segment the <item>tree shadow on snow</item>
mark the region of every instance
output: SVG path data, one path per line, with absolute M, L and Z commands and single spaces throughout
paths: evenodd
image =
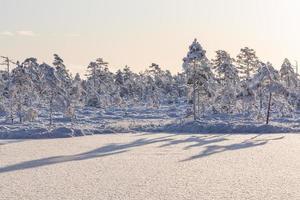
M 22 170 L 50 165 L 61 163 L 63 163 L 73 161 L 78 161 L 85 160 L 102 157 L 106 156 L 110 156 L 126 152 L 131 148 L 137 147 L 154 143 L 168 141 L 170 136 L 163 136 L 165 137 L 161 137 L 152 139 L 144 139 L 146 138 L 139 139 L 129 143 L 123 144 L 109 144 L 91 151 L 73 155 L 69 155 L 57 156 L 45 158 L 29 161 L 27 161 L 12 165 L 1 168 L 0 169 L 0 173 Z
M 24 142 L 25 141 L 30 141 L 28 140 L 21 139 L 17 139 L 15 140 L 0 140 L 0 146 L 3 145 L 11 144 L 16 143 Z
M 244 140 L 243 142 L 230 144 L 226 145 L 209 145 L 204 147 L 205 149 L 199 154 L 192 156 L 186 159 L 181 161 L 181 162 L 188 161 L 205 157 L 219 153 L 225 152 L 228 151 L 232 151 L 261 146 L 266 144 L 270 141 L 279 140 L 284 139 L 284 136 L 279 137 L 275 138 L 263 139 L 257 139 L 261 134 L 257 135 L 252 137 L 252 138 Z
M 226 135 L 205 135 L 201 136 L 191 136 L 187 138 L 181 139 L 175 139 L 168 141 L 164 144 L 160 145 L 161 148 L 165 147 L 187 143 L 189 144 L 188 146 L 184 147 L 184 150 L 186 150 L 194 147 L 207 145 L 208 144 L 220 142 L 228 140 L 229 139 L 225 138 Z
M 181 161 L 188 161 L 200 158 L 227 151 L 231 151 L 248 148 L 255 147 L 267 144 L 270 140 L 279 140 L 284 138 L 284 136 L 276 138 L 270 139 L 258 139 L 259 135 L 252 136 L 252 137 L 243 141 L 243 142 L 226 145 L 216 145 L 216 143 L 227 141 L 229 135 L 204 135 L 190 136 L 186 138 L 182 138 L 176 139 L 176 135 L 168 134 L 167 136 L 163 136 L 149 139 L 149 136 L 145 138 L 138 139 L 128 143 L 118 143 L 108 144 L 99 148 L 86 152 L 78 154 L 72 155 L 67 155 L 57 156 L 22 162 L 20 163 L 0 168 L 0 173 L 10 172 L 15 171 L 28 169 L 46 166 L 55 164 L 92 159 L 124 153 L 130 151 L 131 149 L 146 145 L 158 143 L 159 144 L 158 148 L 165 148 L 174 145 L 187 144 L 182 150 L 187 150 L 193 148 L 198 148 L 202 146 L 205 149 L 199 154 L 191 157 Z

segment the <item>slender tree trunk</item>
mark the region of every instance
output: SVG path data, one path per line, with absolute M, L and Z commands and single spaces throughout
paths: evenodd
M 50 98 L 49 105 L 49 125 L 52 126 L 52 120 L 53 106 L 53 95 L 52 93 Z
M 22 123 L 22 107 L 21 103 L 17 106 L 19 107 L 18 109 L 19 111 L 18 110 L 19 114 L 19 122 Z
M 96 70 L 94 65 L 93 70 L 93 88 L 95 91 L 96 79 L 95 81 L 96 74 Z
M 270 91 L 269 98 L 268 106 L 267 115 L 266 123 L 268 126 L 269 122 L 270 112 L 271 104 L 272 94 Z
M 195 71 L 196 65 L 194 60 L 193 67 L 193 74 L 194 72 L 193 77 L 193 109 L 194 119 L 195 121 L 197 117 L 196 114 L 196 82 L 195 77 L 196 69 Z
M 259 90 L 260 94 L 260 114 L 261 112 L 263 107 L 263 103 L 262 90 L 261 89 Z
M 198 107 L 197 111 L 198 109 L 198 115 L 200 112 L 200 95 L 198 90 L 197 95 L 197 109 Z
M 9 103 L 10 111 L 10 116 L 11 122 L 13 125 L 14 117 L 13 119 L 13 114 L 12 101 L 10 97 L 9 99 Z
M 11 123 L 13 124 L 14 119 L 13 117 L 13 113 L 12 98 L 10 94 L 9 96 L 9 103 L 10 115 Z M 11 83 L 10 72 L 10 62 L 8 58 L 7 59 L 7 64 L 8 80 L 8 91 L 10 88 Z
M 242 101 L 242 105 L 243 115 L 246 116 L 246 108 L 245 103 L 243 98 Z
M 195 121 L 197 117 L 196 110 L 196 96 L 195 92 L 196 94 L 195 85 L 194 83 L 193 96 L 193 109 L 194 119 Z
M 71 118 L 71 126 L 73 129 L 74 123 L 75 118 L 76 120 L 76 111 L 74 106 L 74 113 L 72 113 Z

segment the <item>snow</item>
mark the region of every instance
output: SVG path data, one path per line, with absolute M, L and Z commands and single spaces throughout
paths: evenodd
M 55 112 L 53 116 L 54 125 L 49 128 L 49 122 L 46 114 L 41 114 L 37 121 L 11 124 L 0 118 L 0 139 L 30 139 L 74 137 L 97 134 L 120 133 L 151 132 L 186 133 L 215 133 L 217 134 L 224 133 L 293 133 L 300 132 L 299 119 L 299 114 L 288 118 L 284 118 L 273 116 L 271 124 L 266 125 L 264 120 L 253 119 L 253 116 L 217 114 L 205 116 L 201 119 L 195 121 L 190 117 L 185 117 L 186 106 L 180 104 L 169 106 L 161 106 L 157 108 L 148 107 L 144 105 L 127 108 L 112 108 L 104 109 L 85 107 L 77 111 L 77 118 L 73 122 L 67 117 Z
M 296 134 L 191 134 L 142 133 L 127 134 L 108 134 L 73 138 L 32 140 L 0 140 L 0 199 L 16 200 L 21 199 L 39 200 L 56 199 L 96 199 L 120 199 L 124 200 L 157 199 L 165 200 L 184 199 L 194 200 L 229 199 L 249 200 L 266 199 L 279 200 L 283 199 L 296 200 L 300 199 L 300 172 L 300 136 Z

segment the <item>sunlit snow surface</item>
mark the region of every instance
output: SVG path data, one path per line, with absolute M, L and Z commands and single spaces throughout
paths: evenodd
M 0 199 L 7 200 L 51 200 L 55 199 L 74 200 L 84 199 L 95 200 L 158 200 L 183 200 L 212 200 L 256 200 L 260 199 L 269 200 L 300 200 L 300 194 L 300 135 L 296 134 L 182 134 L 160 133 L 123 133 L 121 134 L 105 134 L 92 136 L 57 139 L 27 140 L 0 140 Z

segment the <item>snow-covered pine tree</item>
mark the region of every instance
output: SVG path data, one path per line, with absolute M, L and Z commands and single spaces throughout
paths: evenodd
M 213 60 L 214 68 L 216 71 L 218 75 L 218 79 L 224 84 L 227 83 L 236 84 L 240 81 L 237 68 L 233 63 L 234 63 L 234 61 L 226 51 L 220 50 L 215 53 L 217 53 L 216 58 L 217 59 Z
M 178 96 L 179 99 L 183 97 L 186 98 L 187 96 L 187 92 L 186 77 L 184 73 L 177 73 L 177 75 L 173 76 L 174 82 L 174 87 L 173 85 L 174 89 L 178 92 L 176 92 Z
M 151 98 L 153 102 L 154 103 L 158 105 L 159 104 L 164 103 L 168 103 L 168 104 L 173 102 L 177 99 L 178 95 L 177 91 L 174 87 L 174 79 L 170 71 L 168 70 L 164 71 L 158 64 L 153 63 L 148 67 L 150 68 L 145 71 L 145 75 L 150 77 L 148 79 L 149 87 L 152 87 L 152 91 Z
M 238 71 L 233 63 L 234 60 L 233 60 L 227 52 L 222 50 L 218 50 L 217 52 L 216 50 L 216 57 L 213 61 L 213 66 L 217 74 L 219 85 L 218 90 L 217 88 L 218 93 L 216 98 L 216 102 L 220 111 L 223 112 L 230 113 L 234 112 L 235 108 L 237 91 L 239 87 L 240 79 L 239 81 Z
M 66 99 L 67 100 L 66 104 L 70 105 L 70 92 L 72 85 L 72 77 L 66 67 L 64 63 L 63 59 L 56 54 L 54 54 L 54 59 L 53 64 L 55 67 L 55 73 L 57 78 L 59 79 L 60 87 L 62 89 L 65 91 Z
M 42 74 L 42 81 L 41 79 L 43 89 L 41 94 L 46 102 L 48 106 L 49 118 L 49 125 L 52 126 L 53 122 L 53 112 L 55 108 L 55 105 L 59 105 L 59 109 L 61 110 L 65 110 L 67 105 L 65 103 L 67 98 L 65 93 L 66 91 L 60 87 L 61 85 L 60 80 L 56 77 L 55 70 L 54 68 L 44 63 L 39 66 L 39 67 Z
M 280 70 L 280 76 L 283 83 L 288 89 L 295 89 L 298 85 L 299 80 L 298 79 L 297 75 L 294 70 L 289 60 L 286 58 L 283 63 Z
M 4 95 L 5 83 L 5 78 L 4 80 L 5 72 L 1 70 L 0 71 L 0 113 L 3 114 L 5 112 L 4 107 L 5 107 L 4 105 L 5 99 Z
M 123 74 L 121 70 L 118 70 L 115 75 L 114 78 L 114 83 L 116 86 L 117 95 L 121 98 L 123 99 L 125 91 L 124 82 Z
M 274 69 L 271 63 L 266 63 L 266 64 L 261 62 L 259 65 L 259 69 L 257 73 L 256 73 L 251 81 L 248 86 L 250 90 L 254 91 L 259 101 L 258 114 L 262 114 L 262 109 L 264 108 L 266 115 L 266 122 L 268 125 L 269 121 L 271 108 L 272 105 L 274 112 L 278 112 L 283 113 L 285 108 L 291 109 L 286 98 L 289 94 L 285 87 L 280 82 L 280 76 L 278 71 Z
M 233 63 L 234 61 L 234 59 L 230 57 L 229 53 L 224 50 L 219 50 L 217 51 L 216 52 L 216 57 L 213 59 L 212 60 L 213 69 L 216 74 L 217 79 L 218 78 L 222 78 L 222 69 L 220 69 L 223 63 Z
M 10 84 L 11 86 L 11 70 L 12 64 L 17 65 L 19 65 L 19 63 L 16 63 L 11 60 L 7 57 L 3 56 L 0 56 L 1 59 L 3 59 L 3 63 L 0 63 L 0 65 L 2 65 L 6 67 L 6 73 L 5 73 L 7 78 L 5 82 L 5 86 L 6 85 L 4 90 L 4 94 L 6 97 L 7 103 L 9 110 L 9 114 L 8 118 L 11 120 L 12 124 L 14 120 L 13 115 L 13 105 L 11 100 L 12 96 L 11 92 L 10 94 L 11 89 Z
M 115 77 L 115 84 L 121 86 L 124 84 L 123 74 L 121 70 L 120 69 L 116 72 Z
M 82 85 L 82 81 L 79 74 L 78 73 L 74 76 L 76 77 L 73 79 L 71 88 L 70 93 L 70 106 L 67 108 L 66 113 L 71 119 L 73 122 L 73 119 L 76 119 L 76 113 L 77 107 L 82 106 L 83 100 L 83 95 L 84 93 Z
M 149 75 L 148 71 L 146 71 L 140 74 L 140 79 L 142 83 L 142 97 L 143 95 L 142 99 L 148 104 L 153 102 L 153 98 L 155 90 L 155 82 L 152 76 Z
M 96 107 L 100 107 L 100 96 L 97 91 L 96 87 L 97 83 L 97 75 L 98 67 L 96 63 L 96 62 L 92 61 L 94 62 L 90 62 L 87 68 L 87 72 L 86 77 L 87 75 L 87 80 L 85 84 L 87 93 L 86 100 L 86 105 L 89 106 Z
M 163 87 L 163 94 L 161 96 L 162 97 L 164 93 L 166 95 L 167 101 L 168 104 L 177 102 L 179 97 L 179 95 L 177 89 L 175 87 L 175 80 L 170 71 L 169 70 L 165 70 L 162 77 Z M 160 101 L 162 101 L 166 98 L 161 98 L 163 99 Z
M 13 102 L 13 106 L 15 107 L 16 114 L 19 118 L 19 122 L 22 123 L 26 112 L 26 107 L 27 109 L 30 107 L 31 103 L 30 99 L 32 98 L 31 93 L 32 89 L 31 89 L 33 84 L 28 72 L 24 66 L 18 64 L 16 68 L 12 70 L 11 77 L 10 91 L 11 95 L 11 101 Z
M 53 65 L 55 66 L 57 77 L 58 78 L 62 81 L 62 84 L 66 85 L 70 84 L 70 83 L 72 79 L 71 75 L 67 69 L 64 63 L 63 59 L 56 54 L 54 54 L 54 58 Z
M 153 84 L 152 87 L 153 88 L 151 98 L 152 103 L 157 107 L 160 103 L 160 97 L 164 96 L 165 97 L 166 97 L 163 90 L 164 84 L 164 73 L 163 71 L 158 64 L 154 63 L 153 63 L 149 66 L 149 70 L 146 70 L 146 74 L 152 78 L 148 80 L 153 80 L 153 82 L 151 81 L 148 83 Z
M 115 98 L 116 91 L 116 87 L 114 83 L 114 74 L 110 71 L 108 67 L 105 67 L 103 71 L 100 73 L 99 80 L 100 86 L 98 92 L 100 95 L 104 97 L 103 101 L 102 103 L 104 107 L 112 104 Z
M 44 89 L 42 80 L 44 75 L 42 69 L 38 63 L 36 58 L 31 57 L 26 59 L 25 59 L 22 65 L 26 70 L 28 76 L 30 77 L 32 85 L 29 89 L 31 90 L 27 92 L 31 93 L 30 94 L 29 102 L 32 112 L 38 113 L 37 112 L 44 107 L 43 102 L 44 97 L 43 94 Z M 31 120 L 33 119 L 30 116 Z
M 95 107 L 101 107 L 101 96 L 104 92 L 102 91 L 103 87 L 109 86 L 106 84 L 104 78 L 105 80 L 106 75 L 110 75 L 110 81 L 113 81 L 113 77 L 111 73 L 109 72 L 108 67 L 108 62 L 106 62 L 101 58 L 99 58 L 95 60 L 97 61 L 90 62 L 90 63 L 87 68 L 87 72 L 86 77 L 87 75 L 88 95 L 88 100 L 87 105 Z
M 125 96 L 127 101 L 133 100 L 135 92 L 134 89 L 135 84 L 134 83 L 134 74 L 131 70 L 129 66 L 128 68 L 127 64 L 123 69 L 123 73 L 124 89 L 124 96 Z
M 96 58 L 96 65 L 98 66 L 96 71 L 96 75 L 98 79 L 98 86 L 96 86 L 97 89 L 99 94 L 103 93 L 102 92 L 102 90 L 103 84 L 105 88 L 106 84 L 105 86 L 106 82 L 106 78 L 108 78 L 107 75 L 111 75 L 108 69 L 108 62 L 105 62 L 102 58 L 98 58 L 97 60 Z
M 113 104 L 118 104 L 120 107 L 121 103 L 125 103 L 125 100 L 127 100 L 130 98 L 128 97 L 129 91 L 127 87 L 126 87 L 128 83 L 130 83 L 130 81 L 128 81 L 127 76 L 127 74 L 124 80 L 124 73 L 122 70 L 118 70 L 115 75 L 114 78 L 115 91 L 116 91 L 114 95 L 115 103 Z M 130 88 L 131 88 L 131 84 L 130 84 Z M 129 70 L 129 67 L 128 69 L 125 70 Z M 127 68 L 127 66 L 124 67 Z
M 143 103 L 147 102 L 147 94 L 146 90 L 147 86 L 147 78 L 145 72 L 139 72 L 138 74 L 133 72 L 132 72 L 130 76 L 132 81 L 128 82 L 128 80 L 124 75 L 124 86 L 126 87 L 128 83 L 129 83 L 130 83 L 132 92 L 130 93 L 132 93 L 134 97 L 134 101 L 141 103 Z M 124 90 L 127 91 L 127 89 Z
M 241 49 L 239 54 L 237 56 L 237 69 L 238 69 L 240 74 L 240 78 L 243 80 L 249 80 L 254 73 L 258 70 L 258 65 L 259 61 L 256 55 L 256 53 L 253 49 L 246 47 Z
M 211 87 L 212 85 L 213 74 L 211 70 L 210 64 L 208 60 L 205 55 L 206 51 L 202 47 L 196 39 L 195 39 L 189 48 L 187 55 L 183 60 L 183 68 L 185 73 L 187 77 L 187 84 L 192 86 L 193 104 L 193 110 L 194 120 L 196 120 L 198 116 L 200 108 L 199 109 L 200 103 L 200 96 L 204 97 L 208 97 L 212 96 L 213 91 Z M 204 102 L 202 102 L 202 111 L 204 114 Z M 196 104 L 197 98 L 198 100 Z M 198 104 L 198 108 L 196 107 Z
M 98 67 L 99 67 L 96 62 L 90 62 L 87 68 L 87 73 L 86 75 L 88 79 L 92 81 L 92 84 L 93 88 L 96 88 L 96 84 L 97 76 Z
M 284 85 L 289 92 L 288 99 L 289 103 L 295 108 L 299 109 L 300 105 L 300 101 L 299 84 L 299 79 L 297 73 L 296 74 L 289 60 L 287 59 L 285 59 L 281 67 L 280 72 L 280 76 L 282 84 Z
M 7 114 L 7 110 L 6 105 L 8 105 L 8 87 L 7 89 L 8 83 L 8 75 L 7 71 L 1 70 L 0 71 L 0 113 L 1 115 L 5 113 L 6 114 Z

